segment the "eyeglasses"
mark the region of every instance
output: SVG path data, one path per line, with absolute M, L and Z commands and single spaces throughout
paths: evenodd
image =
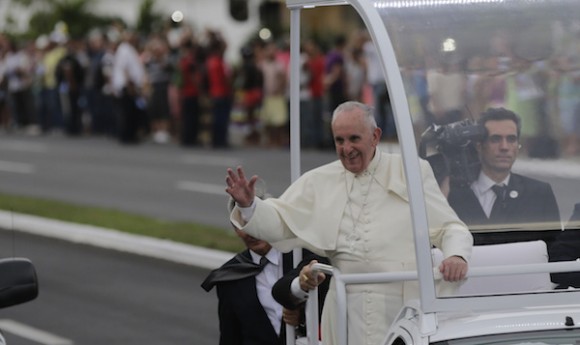
M 491 144 L 500 144 L 505 139 L 506 142 L 511 145 L 514 145 L 518 143 L 518 139 L 517 135 L 509 135 L 505 136 L 497 135 L 492 135 L 488 137 L 484 140 Z

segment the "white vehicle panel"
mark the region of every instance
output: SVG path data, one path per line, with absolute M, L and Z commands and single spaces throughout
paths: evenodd
M 495 63 L 492 67 L 483 67 L 484 72 L 518 80 L 522 61 L 519 65 L 514 61 L 523 60 L 550 77 L 562 72 L 554 61 L 564 56 L 575 64 L 567 72 L 580 74 L 580 2 L 576 0 L 407 0 L 343 0 L 286 0 L 293 19 L 291 46 L 294 60 L 298 57 L 300 38 L 300 11 L 316 6 L 350 5 L 358 12 L 368 31 L 380 58 L 393 109 L 401 151 L 404 161 L 416 249 L 417 272 L 401 272 L 398 278 L 393 274 L 341 275 L 335 272 L 340 284 L 387 281 L 397 279 L 419 279 L 420 302 L 405 309 L 391 328 L 385 344 L 425 344 L 462 338 L 457 344 L 479 344 L 475 337 L 498 336 L 481 343 L 514 344 L 560 344 L 559 340 L 547 341 L 550 336 L 560 339 L 562 344 L 577 343 L 580 318 L 580 308 L 569 303 L 580 300 L 580 289 L 554 290 L 551 280 L 554 273 L 580 271 L 578 262 L 574 258 L 558 263 L 549 262 L 549 246 L 543 246 L 542 253 L 507 251 L 506 257 L 488 253 L 471 262 L 469 277 L 478 283 L 461 295 L 443 297 L 435 294 L 437 260 L 433 258 L 427 233 L 429 228 L 418 164 L 421 153 L 421 134 L 426 128 L 423 117 L 417 111 L 417 92 L 410 81 L 409 75 L 423 59 L 436 57 L 441 62 L 476 59 L 481 54 Z M 525 233 L 558 235 L 580 201 L 573 178 L 562 182 L 558 176 L 547 175 L 558 188 L 554 187 L 561 219 L 537 220 L 542 211 L 529 213 L 517 222 L 469 227 L 473 234 Z M 291 122 L 294 127 L 298 125 L 299 103 L 298 67 L 291 70 Z M 556 170 L 570 161 L 566 156 L 539 158 L 537 162 L 547 163 Z M 542 97 L 551 91 L 546 88 L 532 93 L 517 88 L 519 97 Z M 294 132 L 291 150 L 299 152 L 298 133 Z M 515 334 L 521 341 L 501 342 Z M 464 69 L 466 79 L 477 70 Z M 473 176 L 459 176 L 468 182 L 473 181 Z M 512 192 L 508 196 L 515 199 L 522 195 Z M 479 289 L 486 284 L 496 289 Z M 442 142 L 438 142 L 434 150 L 440 150 Z M 503 106 L 510 107 L 507 99 Z M 465 111 L 473 117 L 471 109 Z

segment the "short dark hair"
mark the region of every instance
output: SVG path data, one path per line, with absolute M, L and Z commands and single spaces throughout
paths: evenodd
M 519 116 L 514 112 L 510 110 L 501 107 L 499 108 L 489 108 L 483 112 L 478 120 L 479 125 L 484 129 L 485 134 L 482 139 L 486 139 L 488 135 L 485 125 L 488 121 L 494 121 L 509 120 L 513 121 L 516 125 L 517 129 L 517 134 L 518 138 L 520 137 L 521 127 L 521 120 Z

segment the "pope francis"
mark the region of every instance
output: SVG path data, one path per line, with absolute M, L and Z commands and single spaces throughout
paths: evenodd
M 237 204 L 229 217 L 233 224 L 254 236 L 272 243 L 278 249 L 285 252 L 297 247 L 305 247 L 320 255 L 328 257 L 333 265 L 343 273 L 367 273 L 411 270 L 415 269 L 415 258 L 411 216 L 401 155 L 383 153 L 377 148 L 381 135 L 381 129 L 377 127 L 371 108 L 359 102 L 345 102 L 334 110 L 331 124 L 338 160 L 307 172 L 298 179 L 278 198 L 263 200 L 255 197 L 254 188 L 258 176 L 247 179 L 242 168 L 228 169 L 226 179 L 227 191 Z M 406 299 L 417 297 L 417 283 L 407 282 L 383 284 L 352 285 L 347 288 L 348 344 L 380 345 L 391 323 Z M 473 241 L 472 236 L 450 207 L 438 187 L 428 163 L 421 161 L 422 176 L 430 231 L 430 242 L 443 251 L 445 258 L 439 267 L 445 281 L 438 286 L 440 294 L 450 293 L 456 283 L 466 276 Z M 335 293 L 332 285 L 324 304 L 322 320 L 322 340 L 325 345 L 337 344 L 336 334 Z M 300 279 L 309 279 L 304 274 Z

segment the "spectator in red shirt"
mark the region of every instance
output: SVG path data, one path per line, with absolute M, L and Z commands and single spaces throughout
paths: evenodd
M 179 88 L 182 105 L 180 137 L 180 141 L 183 146 L 195 146 L 199 144 L 198 140 L 200 112 L 199 98 L 202 68 L 198 60 L 198 49 L 195 43 L 190 38 L 182 43 L 182 54 L 179 61 L 179 71 L 180 77 Z
M 208 87 L 208 94 L 212 104 L 212 146 L 215 148 L 226 148 L 229 146 L 228 139 L 228 131 L 232 101 L 231 86 L 226 64 L 223 57 L 226 48 L 226 44 L 218 33 L 212 32 L 210 38 L 208 57 L 206 63 Z
M 324 107 L 323 109 L 324 89 L 325 58 L 319 45 L 314 40 L 310 40 L 304 43 L 304 49 L 308 58 L 306 63 L 307 65 L 310 77 L 309 85 L 310 93 L 310 104 L 309 108 L 310 112 L 310 119 L 309 117 L 312 140 L 312 143 L 315 147 L 322 148 L 324 141 L 324 124 L 323 119 Z

